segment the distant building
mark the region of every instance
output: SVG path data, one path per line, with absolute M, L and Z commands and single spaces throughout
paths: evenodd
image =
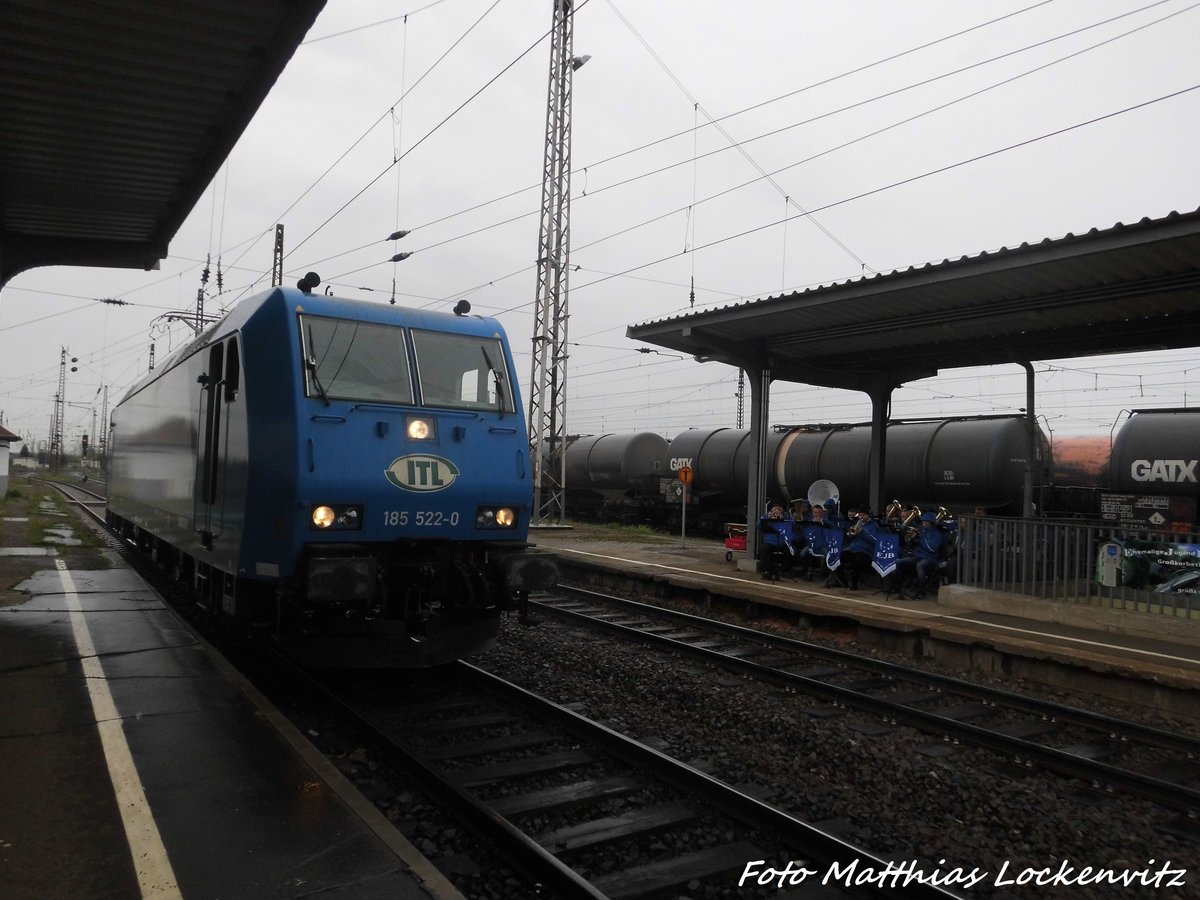
M 23 439 L 0 424 L 0 498 L 7 495 L 9 479 L 9 463 L 10 453 L 9 448 L 11 443 L 20 443 Z

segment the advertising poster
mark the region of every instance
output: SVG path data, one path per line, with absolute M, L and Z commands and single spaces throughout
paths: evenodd
M 1158 543 L 1146 541 L 1127 540 L 1119 544 L 1115 542 L 1106 545 L 1108 557 L 1113 556 L 1113 546 L 1119 546 L 1119 582 L 1121 586 L 1167 594 L 1176 593 L 1200 594 L 1200 543 Z M 1105 572 L 1112 564 L 1100 559 L 1097 577 L 1101 583 L 1108 583 L 1111 575 L 1106 577 Z M 1102 558 L 1106 551 L 1103 547 L 1101 552 Z

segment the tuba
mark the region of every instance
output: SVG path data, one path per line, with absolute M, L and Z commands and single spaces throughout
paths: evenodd
M 833 482 L 826 479 L 819 479 L 810 484 L 807 494 L 807 500 L 813 506 L 823 505 L 827 501 L 831 499 L 837 502 L 839 498 L 838 486 Z
M 950 516 L 949 511 L 944 507 L 938 507 L 936 514 L 935 525 L 941 525 L 944 520 Z
M 884 516 L 884 524 L 887 526 L 894 526 L 899 524 L 901 520 L 903 507 L 899 500 L 893 500 L 887 505 Z

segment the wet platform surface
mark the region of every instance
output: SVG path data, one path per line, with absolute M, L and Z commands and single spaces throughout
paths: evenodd
M 876 575 L 859 591 L 823 586 L 821 578 L 809 582 L 792 580 L 768 581 L 755 571 L 739 571 L 737 558 L 729 562 L 720 539 L 650 535 L 642 537 L 607 537 L 602 529 L 586 527 L 533 529 L 530 537 L 540 548 L 557 553 L 565 564 L 667 581 L 681 587 L 744 600 L 826 620 L 847 620 L 870 628 L 917 633 L 968 647 L 989 647 L 1017 657 L 1049 661 L 1117 678 L 1140 679 L 1183 691 L 1200 690 L 1200 621 L 1182 622 L 1162 615 L 1050 602 L 945 584 L 934 597 L 919 601 L 886 594 Z
M 56 568 L 40 571 L 19 587 L 30 599 L 0 610 L 0 893 L 6 899 L 159 897 L 214 898 L 418 898 L 459 896 L 442 876 L 297 735 L 220 660 L 211 653 L 135 574 L 126 568 L 70 572 L 59 560 Z

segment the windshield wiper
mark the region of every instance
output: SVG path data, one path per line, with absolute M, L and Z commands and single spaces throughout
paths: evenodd
M 504 369 L 494 361 L 487 345 L 481 345 L 481 349 L 487 365 L 493 376 L 497 399 L 497 410 L 502 417 L 506 411 L 505 382 Z
M 318 392 L 320 398 L 324 403 L 326 407 L 331 405 L 326 390 L 322 384 L 318 375 L 317 366 L 317 362 L 314 356 L 306 355 L 305 363 L 311 375 L 311 382 Z M 309 350 L 311 351 L 314 346 L 314 339 L 311 324 L 308 330 L 308 338 Z

